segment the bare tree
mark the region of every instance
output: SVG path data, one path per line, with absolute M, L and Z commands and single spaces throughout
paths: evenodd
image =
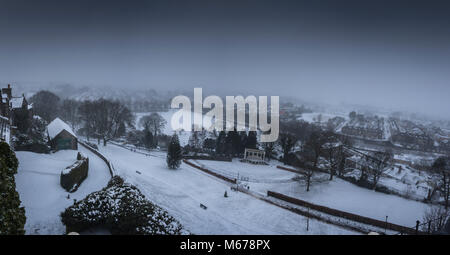
M 153 136 L 155 140 L 156 146 L 157 144 L 157 136 L 162 133 L 162 131 L 167 123 L 166 121 L 160 114 L 156 113 L 152 113 L 149 115 L 144 116 L 140 119 L 139 123 L 141 126 L 146 127 L 153 132 Z
M 288 156 L 292 149 L 295 145 L 297 143 L 297 139 L 295 136 L 288 133 L 282 133 L 280 134 L 279 143 L 282 148 L 283 152 L 283 162 L 284 164 L 288 164 Z
M 61 105 L 60 111 L 60 115 L 62 119 L 70 124 L 73 130 L 75 130 L 77 126 L 78 126 L 80 122 L 80 118 L 79 109 L 80 104 L 78 101 L 70 99 L 64 99 Z
M 384 151 L 377 151 L 365 156 L 365 160 L 367 164 L 368 175 L 371 176 L 372 186 L 373 184 L 373 189 L 375 189 L 382 175 L 385 171 L 390 162 L 393 158 L 393 154 L 391 150 L 386 150 Z
M 119 131 L 123 125 L 133 126 L 133 115 L 126 106 L 117 101 L 111 101 L 103 99 L 100 99 L 95 101 L 87 101 L 82 104 L 80 108 L 80 112 L 83 120 L 84 120 L 86 129 L 88 134 L 94 134 L 98 140 L 102 139 L 105 146 L 108 141 L 119 136 Z
M 95 122 L 95 115 L 94 108 L 95 110 L 94 103 L 91 101 L 84 101 L 79 107 L 79 112 L 81 121 L 83 122 L 83 128 L 86 135 L 88 141 L 93 134 L 94 136 L 95 126 L 94 128 Z
M 324 147 L 323 147 L 326 142 L 325 136 L 319 131 L 316 131 L 312 132 L 309 138 L 306 142 L 303 148 L 303 149 L 306 153 L 305 152 L 306 159 L 312 163 L 313 168 L 316 168 L 318 164 L 319 159 L 323 152 Z
M 336 174 L 337 168 L 339 164 L 339 153 L 342 148 L 339 148 L 342 146 L 339 142 L 336 135 L 332 132 L 328 131 L 323 133 L 324 145 L 323 143 L 322 150 L 323 156 L 325 157 L 328 162 L 329 165 L 328 170 L 330 174 L 330 179 L 328 180 L 332 180 L 334 175 Z
M 350 156 L 346 150 L 346 148 L 350 147 L 352 144 L 349 137 L 345 136 L 339 138 L 340 144 L 340 145 L 337 149 L 337 172 L 338 176 L 342 176 L 344 174 L 346 162 L 347 158 Z
M 438 157 L 440 158 L 436 159 L 432 166 L 432 170 L 437 178 L 436 185 L 438 189 L 444 198 L 445 202 L 445 207 L 447 210 L 449 205 L 450 187 L 450 158 L 448 157 Z
M 444 209 L 440 206 L 430 206 L 430 207 L 424 214 L 422 220 L 423 225 L 422 226 L 422 231 L 430 233 L 434 233 L 442 230 L 448 220 L 450 220 L 450 211 L 446 209 Z
M 309 192 L 310 190 L 311 181 L 314 173 L 315 172 L 311 169 L 306 169 L 305 174 L 307 187 L 306 185 L 306 191 Z

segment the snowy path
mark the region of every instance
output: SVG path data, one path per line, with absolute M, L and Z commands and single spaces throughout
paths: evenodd
M 73 150 L 67 150 L 61 151 L 51 154 L 41 154 L 30 152 L 20 151 L 16 152 L 19 162 L 18 172 L 16 176 L 17 189 L 19 193 L 22 204 L 25 207 L 27 220 L 25 226 L 26 234 L 65 234 L 65 228 L 61 222 L 59 215 L 64 209 L 73 204 L 73 199 L 80 200 L 90 193 L 101 189 L 105 187 L 110 178 L 109 171 L 105 163 L 95 155 L 83 147 L 79 146 L 79 150 L 89 158 L 89 168 L 88 177 L 84 181 L 76 192 L 72 193 L 66 192 L 59 184 L 61 170 L 70 165 L 76 160 L 77 151 Z M 70 199 L 66 198 L 70 194 Z
M 165 209 L 181 222 L 188 230 L 195 234 L 357 234 L 338 227 L 314 220 L 310 220 L 310 231 L 306 233 L 306 218 L 281 208 L 274 206 L 245 194 L 233 192 L 227 184 L 213 177 L 184 164 L 177 170 L 169 170 L 166 165 L 164 153 L 157 153 L 162 157 L 151 157 L 129 151 L 123 148 L 111 144 L 105 147 L 101 146 L 100 151 L 112 161 L 118 173 L 129 182 L 137 186 L 145 194 L 147 198 Z M 207 211 L 199 207 L 200 203 L 208 206 Z M 229 198 L 224 198 L 224 191 L 227 191 Z

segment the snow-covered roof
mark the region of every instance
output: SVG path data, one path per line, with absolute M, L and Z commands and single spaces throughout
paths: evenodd
M 22 107 L 24 98 L 22 97 L 14 97 L 10 99 L 11 108 L 16 109 L 16 108 L 20 108 Z
M 51 140 L 52 139 L 55 137 L 64 130 L 65 130 L 71 134 L 76 137 L 75 133 L 73 131 L 67 123 L 58 118 L 55 118 L 47 127 L 48 134 Z

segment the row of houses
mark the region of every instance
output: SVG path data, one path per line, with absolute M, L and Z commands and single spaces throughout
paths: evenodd
M 384 118 L 374 117 L 366 117 L 362 115 L 357 115 L 357 117 L 353 118 L 343 127 L 342 126 L 341 132 L 346 135 L 354 136 L 369 139 L 380 140 L 384 138 Z
M 406 120 L 391 119 L 392 124 L 391 127 L 391 139 L 394 144 L 402 146 L 406 148 L 421 150 L 426 151 L 435 151 L 435 144 L 433 138 L 427 134 L 425 127 L 420 126 L 413 122 Z
M 19 120 L 25 118 L 31 118 L 33 114 L 32 113 L 32 105 L 28 103 L 24 95 L 18 97 L 12 95 L 12 89 L 9 83 L 6 88 L 1 88 L 0 99 L 0 139 L 8 143 L 10 143 L 11 134 L 14 130 L 19 124 Z

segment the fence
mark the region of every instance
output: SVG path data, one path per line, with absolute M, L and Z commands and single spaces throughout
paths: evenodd
M 111 162 L 104 156 L 98 151 L 93 148 L 87 144 L 83 142 L 79 141 L 78 142 L 79 144 L 86 148 L 90 151 L 96 155 L 104 161 L 108 167 L 111 177 L 113 177 L 116 175 L 115 170 Z
M 321 212 L 331 215 L 343 218 L 357 222 L 374 226 L 381 228 L 397 231 L 401 233 L 410 234 L 414 234 L 421 233 L 412 228 L 407 227 L 395 224 L 366 217 L 334 209 L 323 206 L 318 205 L 302 200 L 271 191 L 267 191 L 267 195 L 290 203 L 305 207 Z
M 236 184 L 236 179 L 232 179 L 222 175 L 214 172 L 210 170 L 192 163 L 185 159 L 184 158 L 183 162 L 193 167 L 211 175 L 212 175 L 225 181 L 234 184 Z
M 415 230 L 415 234 L 421 234 L 425 235 L 438 234 L 442 231 L 446 231 L 444 229 L 446 225 L 447 222 L 450 221 L 450 216 L 448 215 L 442 215 L 438 217 L 427 221 L 422 223 L 418 220 L 416 222 Z M 397 234 L 402 234 L 401 232 Z
M 213 156 L 195 155 L 187 155 L 183 156 L 184 159 L 188 159 L 203 160 L 224 161 L 225 162 L 232 162 L 232 158 L 231 157 Z
M 298 174 L 305 174 L 305 172 L 300 170 L 293 169 L 281 166 L 278 165 L 277 168 L 283 170 L 291 172 Z

